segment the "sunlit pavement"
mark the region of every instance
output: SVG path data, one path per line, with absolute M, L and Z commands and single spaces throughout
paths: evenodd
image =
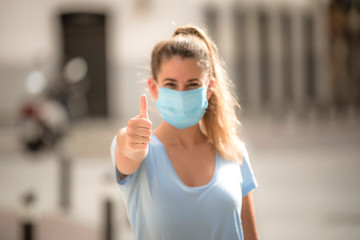
M 360 180 L 360 126 L 358 121 L 340 119 L 336 121 L 308 121 L 298 124 L 290 124 L 273 120 L 266 123 L 259 121 L 250 122 L 244 126 L 248 134 L 248 146 L 253 166 L 260 186 L 254 193 L 260 236 L 264 239 L 360 239 L 360 190 L 359 186 Z
M 281 120 L 265 117 L 243 118 L 243 137 L 249 152 L 251 162 L 260 186 L 254 193 L 255 204 L 259 231 L 262 239 L 360 239 L 360 193 L 359 188 L 360 176 L 360 125 L 358 120 L 341 119 L 322 121 L 313 119 L 297 120 L 294 116 Z M 71 186 L 71 204 L 68 212 L 62 211 L 59 206 L 59 157 L 54 152 L 47 152 L 34 155 L 25 154 L 18 145 L 16 136 L 12 128 L 0 128 L 0 238 L 5 240 L 20 239 L 21 233 L 21 223 L 25 217 L 31 217 L 37 226 L 37 240 L 52 239 L 104 239 L 104 199 L 111 199 L 114 203 L 114 239 L 132 239 L 130 230 L 113 174 L 113 170 L 109 155 L 109 144 L 120 124 L 113 122 L 104 122 L 99 120 L 80 123 L 72 127 L 67 143 L 67 148 L 72 159 Z M 36 196 L 36 203 L 27 214 L 21 203 L 21 196 L 31 190 Z

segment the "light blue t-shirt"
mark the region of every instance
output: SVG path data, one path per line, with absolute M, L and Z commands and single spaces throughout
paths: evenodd
M 217 154 L 214 175 L 208 184 L 198 187 L 190 187 L 184 184 L 178 176 L 168 156 L 164 146 L 153 133 L 149 147 L 148 154 L 137 171 L 122 180 L 119 179 L 119 173 L 116 168 L 116 178 L 119 185 L 120 191 L 126 206 L 128 217 L 136 240 L 231 240 L 243 239 L 241 216 L 242 197 L 258 186 L 250 164 L 245 146 L 242 147 L 243 157 L 243 164 L 225 160 Z M 111 149 L 112 159 L 115 167 L 115 160 L 114 156 L 116 141 L 115 136 Z

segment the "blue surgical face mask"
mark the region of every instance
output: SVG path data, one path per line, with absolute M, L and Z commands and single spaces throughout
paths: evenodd
M 191 90 L 183 91 L 179 91 L 167 88 L 161 87 L 160 88 L 156 105 L 157 109 L 159 110 L 162 118 L 164 120 L 173 126 L 179 129 L 184 129 L 194 125 L 198 123 L 202 118 L 205 113 L 206 109 L 208 105 L 207 96 L 207 87 L 203 87 Z

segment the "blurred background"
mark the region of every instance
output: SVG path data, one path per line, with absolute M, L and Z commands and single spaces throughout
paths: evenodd
M 360 239 L 360 34 L 360 2 L 356 0 L 222 0 L 175 1 L 155 0 L 40 0 L 34 1 L 12 0 L 0 0 L 0 239 L 54 240 L 58 239 L 131 240 L 132 236 L 124 207 L 116 184 L 109 151 L 111 141 L 118 129 L 126 125 L 128 119 L 138 114 L 139 96 L 146 91 L 145 79 L 150 76 L 149 61 L 152 48 L 157 42 L 170 37 L 176 26 L 191 23 L 205 27 L 216 42 L 225 61 L 242 109 L 240 116 L 243 128 L 240 134 L 246 144 L 259 185 L 254 195 L 259 232 L 262 239 Z M 153 101 L 150 101 L 150 117 L 155 127 L 161 121 Z

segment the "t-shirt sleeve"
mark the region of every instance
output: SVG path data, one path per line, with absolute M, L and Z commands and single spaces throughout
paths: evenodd
M 242 187 L 242 195 L 243 197 L 247 195 L 249 192 L 258 187 L 258 184 L 256 179 L 252 168 L 250 162 L 248 153 L 245 147 L 245 145 L 242 145 L 243 162 L 241 166 L 241 172 L 243 180 Z

